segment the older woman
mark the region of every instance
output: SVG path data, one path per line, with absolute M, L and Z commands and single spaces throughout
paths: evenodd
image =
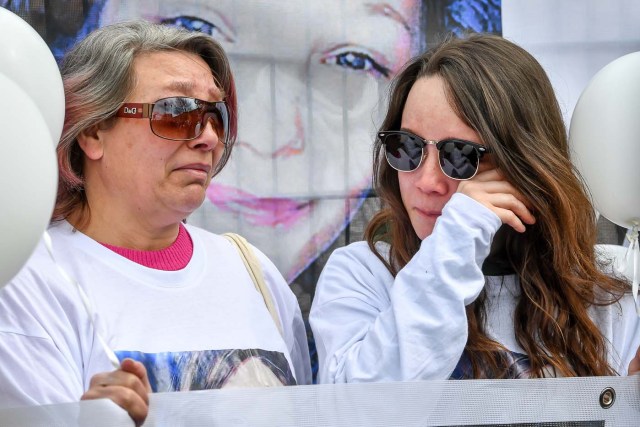
M 107 397 L 124 407 L 138 423 L 146 418 L 149 392 L 216 388 L 228 386 L 305 384 L 311 381 L 305 330 L 296 299 L 272 263 L 254 247 L 277 317 L 273 319 L 235 248 L 224 238 L 185 224 L 185 218 L 201 204 L 211 179 L 227 162 L 236 136 L 236 93 L 227 58 L 220 45 L 208 36 L 141 22 L 107 26 L 89 35 L 66 56 L 62 66 L 67 106 L 64 130 L 58 149 L 60 169 L 59 193 L 49 232 L 54 258 L 40 245 L 26 266 L 0 295 L 0 401 L 3 406 L 43 404 Z M 120 364 L 114 371 L 109 356 L 113 348 Z M 90 303 L 87 311 L 81 300 L 85 293 Z
M 321 276 L 310 316 L 320 358 L 320 382 L 350 382 L 462 378 L 510 378 L 560 376 L 622 375 L 638 369 L 638 360 L 633 361 L 640 342 L 640 323 L 626 282 L 605 274 L 594 252 L 596 233 L 594 211 L 586 192 L 571 163 L 563 120 L 550 81 L 537 61 L 522 48 L 497 36 L 475 35 L 464 38 L 451 38 L 409 62 L 393 81 L 388 111 L 374 148 L 374 178 L 385 207 L 370 222 L 366 232 L 367 242 L 357 242 L 333 254 Z

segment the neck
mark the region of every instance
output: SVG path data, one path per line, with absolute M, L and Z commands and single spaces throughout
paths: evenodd
M 67 218 L 68 222 L 84 234 L 95 240 L 104 244 L 124 248 L 144 251 L 159 250 L 169 247 L 178 237 L 180 220 L 155 223 L 147 219 L 132 214 L 120 215 L 112 211 L 108 213 L 97 209 L 91 209 L 89 220 L 84 225 L 80 215 L 89 215 L 88 209 L 84 212 L 76 212 Z
M 132 261 L 150 268 L 159 270 L 172 271 L 181 270 L 187 266 L 193 254 L 193 243 L 189 235 L 184 226 L 180 226 L 178 236 L 176 241 L 166 248 L 161 250 L 145 251 L 124 248 L 102 243 L 104 246 L 124 257 Z
M 92 168 L 86 167 L 85 192 L 87 199 L 86 210 L 82 211 L 77 211 L 67 220 L 75 227 L 89 237 L 103 244 L 124 248 L 145 251 L 165 249 L 177 239 L 180 221 L 187 216 L 159 205 L 147 206 L 144 201 L 132 199 L 125 189 L 117 188 L 106 184 L 100 175 Z M 87 215 L 88 221 L 73 221 L 80 215 Z

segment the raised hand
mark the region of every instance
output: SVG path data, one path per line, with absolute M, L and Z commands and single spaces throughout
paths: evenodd
M 147 417 L 149 406 L 149 395 L 152 391 L 147 375 L 146 368 L 142 363 L 129 359 L 124 359 L 121 364 L 119 369 L 109 372 L 100 373 L 95 375 L 91 379 L 89 389 L 82 395 L 81 400 L 108 398 L 127 411 L 137 426 L 141 425 Z
M 477 174 L 473 179 L 466 181 L 461 181 L 457 188 L 457 192 L 467 195 L 485 206 L 491 210 L 501 219 L 502 223 L 509 225 L 515 230 L 519 232 L 525 232 L 525 223 L 530 225 L 535 223 L 535 219 L 531 211 L 527 206 L 528 203 L 526 199 L 517 189 L 507 182 L 497 169 L 491 169 Z

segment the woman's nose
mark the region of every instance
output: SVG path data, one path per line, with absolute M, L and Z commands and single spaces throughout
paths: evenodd
M 447 194 L 450 179 L 441 170 L 438 157 L 438 151 L 435 146 L 429 144 L 425 149 L 420 167 L 414 172 L 416 175 L 415 185 L 424 193 L 430 193 Z
M 257 63 L 247 60 L 241 64 L 246 67 L 236 80 L 238 82 L 240 117 L 250 118 L 240 122 L 236 149 L 246 150 L 261 158 L 268 159 L 284 158 L 301 155 L 305 151 L 306 142 L 307 96 L 307 89 L 304 76 L 299 65 L 291 64 L 271 64 Z M 247 74 L 248 69 L 251 73 Z
M 209 151 L 213 150 L 217 145 L 222 142 L 224 135 L 220 135 L 221 131 L 217 126 L 216 121 L 212 118 L 209 117 L 205 119 L 204 128 L 202 134 L 196 138 L 187 142 L 191 148 Z

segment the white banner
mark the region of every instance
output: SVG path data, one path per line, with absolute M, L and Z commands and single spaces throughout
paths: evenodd
M 479 426 L 561 427 L 639 426 L 640 422 L 640 376 L 527 380 L 481 380 L 299 386 L 295 387 L 198 391 L 190 392 L 158 393 L 151 396 L 150 413 L 144 426 L 202 426 L 303 427 L 312 426 L 343 427 L 436 426 L 442 427 Z M 89 401 L 77 403 L 5 410 L 0 411 L 0 425 L 25 427 L 48 426 L 133 426 L 125 412 L 109 401 Z

